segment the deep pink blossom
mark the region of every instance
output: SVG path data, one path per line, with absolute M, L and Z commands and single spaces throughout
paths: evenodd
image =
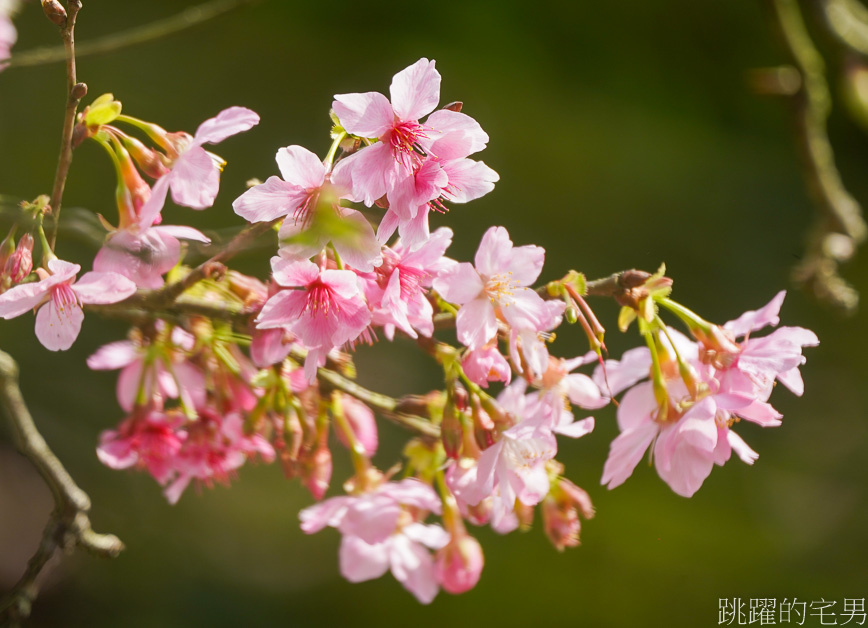
M 37 307 L 35 332 L 38 339 L 49 350 L 56 351 L 70 348 L 79 334 L 84 315 L 82 306 L 86 304 L 107 304 L 120 302 L 136 292 L 136 285 L 124 276 L 110 272 L 88 272 L 77 283 L 75 279 L 80 269 L 79 265 L 56 259 L 48 262 L 50 274 L 43 269 L 37 269 L 40 281 L 16 286 L 0 296 L 0 316 L 6 319 L 14 318 Z
M 255 323 L 261 329 L 284 328 L 292 332 L 309 351 L 305 364 L 305 372 L 312 383 L 316 377 L 316 368 L 324 362 L 325 356 L 331 349 L 357 339 L 371 322 L 371 314 L 366 305 L 355 274 L 345 270 L 323 270 L 307 260 L 297 261 L 274 257 L 272 263 L 274 280 L 282 286 L 296 289 L 280 291 L 271 297 L 264 305 Z
M 543 299 L 528 286 L 536 280 L 543 266 L 545 253 L 543 249 L 533 245 L 514 247 L 507 231 L 502 227 L 492 227 L 484 235 L 475 257 L 475 266 L 468 263 L 460 263 L 442 272 L 434 282 L 434 288 L 448 301 L 462 305 L 457 315 L 456 324 L 459 341 L 472 349 L 478 349 L 495 337 L 499 317 L 516 329 L 542 329 L 551 316 Z
M 132 467 L 145 468 L 159 484 L 164 485 L 171 479 L 174 471 L 175 458 L 180 450 L 187 433 L 179 429 L 185 418 L 178 413 L 167 414 L 153 409 L 141 415 L 128 418 L 120 424 L 117 430 L 107 430 L 101 434 L 97 454 L 100 462 L 113 469 L 124 469 Z

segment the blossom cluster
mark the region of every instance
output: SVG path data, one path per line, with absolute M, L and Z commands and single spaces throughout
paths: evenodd
M 582 522 L 595 514 L 589 494 L 566 478 L 557 457 L 562 438 L 577 439 L 594 431 L 596 412 L 624 392 L 617 411 L 619 429 L 603 471 L 602 483 L 612 489 L 625 481 L 649 448 L 659 476 L 679 495 L 692 496 L 712 470 L 735 454 L 750 465 L 758 456 L 732 428 L 741 418 L 768 428 L 782 422 L 769 400 L 775 380 L 801 395 L 802 348 L 819 342 L 810 330 L 785 326 L 760 339 L 754 333 L 778 322 L 783 292 L 765 307 L 718 327 L 671 299 L 671 279 L 631 270 L 617 277 L 622 328 L 635 321 L 647 345 L 608 361 L 603 328 L 586 302 L 590 284 L 576 271 L 537 287 L 546 255 L 539 245 L 514 244 L 506 228 L 494 225 L 483 234 L 472 263 L 447 257 L 454 231 L 442 224 L 450 207 L 477 199 L 493 191 L 499 174 L 475 157 L 490 141 L 480 124 L 454 103 L 438 109 L 441 78 L 434 61 L 422 58 L 393 77 L 389 97 L 377 92 L 337 94 L 332 105 L 331 147 L 324 158 L 294 144 L 276 151 L 277 174 L 251 186 L 231 203 L 237 216 L 278 234 L 269 277 L 251 277 L 218 265 L 223 253 L 195 268 L 184 267 L 182 239 L 209 243 L 209 237 L 192 227 L 161 224 L 167 201 L 196 210 L 214 205 L 224 161 L 203 148 L 256 126 L 259 116 L 243 106 L 226 109 L 188 135 L 128 116 L 111 94 L 100 97 L 78 115 L 74 142 L 94 141 L 104 148 L 117 173 L 118 223 L 103 219 L 108 232 L 90 271 L 75 282 L 81 266 L 57 259 L 42 227 L 46 199 L 23 205 L 37 227 L 14 242 L 14 229 L 0 247 L 0 316 L 11 319 L 37 307 L 36 335 L 49 350 L 67 350 L 78 336 L 85 306 L 119 304 L 107 311 L 136 322 L 128 338 L 102 347 L 87 362 L 93 370 L 118 370 L 117 401 L 125 416 L 118 426 L 101 434 L 97 454 L 105 466 L 146 470 L 175 504 L 188 487 L 229 483 L 248 460 L 279 461 L 286 476 L 299 479 L 318 503 L 300 512 L 302 530 L 311 534 L 330 526 L 340 531 L 339 570 L 350 582 L 369 580 L 389 572 L 421 602 L 430 603 L 441 588 L 456 594 L 475 587 L 484 566 L 483 552 L 467 526 L 489 525 L 500 534 L 529 527 L 538 508 L 545 532 L 558 550 L 578 545 Z M 410 338 L 443 369 L 443 386 L 425 395 L 391 399 L 360 387 L 351 355 L 359 345 Z M 401 480 L 373 465 L 379 442 L 377 414 L 417 433 L 406 447 Z M 331 434 L 347 448 L 355 473 L 343 484 L 346 494 L 325 498 L 333 482 Z M 564 323 L 581 325 L 591 348 L 561 357 L 554 353 L 555 330 Z M 662 323 L 661 311 L 671 312 L 685 324 L 691 338 Z M 32 272 L 35 240 L 42 250 L 43 262 Z

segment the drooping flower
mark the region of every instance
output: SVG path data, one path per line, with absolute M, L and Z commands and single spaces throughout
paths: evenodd
M 116 388 L 117 398 L 121 408 L 128 412 L 132 410 L 140 393 L 146 404 L 158 398 L 160 402 L 169 398 L 182 398 L 188 408 L 204 405 L 205 379 L 201 371 L 186 359 L 186 352 L 191 351 L 195 343 L 194 337 L 176 326 L 171 332 L 170 339 L 166 339 L 157 346 L 147 345 L 129 340 L 116 341 L 103 346 L 87 360 L 88 367 L 94 370 L 112 370 L 121 369 Z M 158 321 L 158 330 L 163 331 L 162 321 Z
M 387 483 L 364 495 L 335 497 L 305 509 L 300 513 L 301 529 L 310 535 L 327 527 L 337 528 L 343 536 L 339 553 L 341 574 L 351 582 L 360 582 L 380 577 L 389 569 L 399 582 L 423 603 L 430 603 L 439 590 L 434 561 L 428 549 L 439 549 L 448 543 L 449 535 L 440 526 L 421 524 L 421 517 L 427 512 L 441 513 L 441 501 L 431 487 L 417 480 L 410 478 L 397 483 Z
M 545 253 L 542 248 L 532 245 L 514 247 L 505 228 L 492 226 L 484 235 L 475 257 L 475 266 L 468 263 L 460 263 L 442 272 L 434 282 L 434 288 L 448 301 L 462 305 L 455 320 L 459 341 L 472 349 L 478 349 L 496 336 L 498 317 L 517 329 L 542 329 L 551 317 L 543 298 L 527 287 L 536 280 L 542 269 Z
M 149 125 L 152 137 L 165 149 L 171 170 L 156 181 L 150 197 L 142 210 L 142 221 L 152 224 L 162 208 L 169 190 L 175 203 L 195 209 L 203 209 L 211 206 L 218 193 L 220 173 L 225 162 L 203 148 L 203 144 L 216 144 L 233 135 L 249 130 L 259 122 L 259 115 L 249 109 L 236 106 L 223 110 L 216 116 L 202 123 L 193 136 L 183 132 L 167 133 L 154 125 Z
M 132 467 L 145 468 L 159 484 L 165 485 L 173 475 L 175 460 L 187 433 L 180 429 L 185 419 L 179 412 L 167 413 L 157 410 L 151 410 L 125 419 L 116 430 L 106 430 L 101 434 L 97 454 L 100 462 L 113 469 L 126 469 Z
M 84 315 L 82 304 L 109 304 L 121 301 L 135 293 L 136 285 L 124 276 L 110 272 L 88 272 L 76 283 L 76 276 L 81 269 L 79 265 L 53 258 L 48 264 L 50 273 L 41 268 L 36 271 L 41 280 L 37 282 L 15 286 L 0 296 L 0 316 L 6 319 L 14 318 L 37 307 L 35 331 L 37 338 L 49 350 L 56 351 L 70 348 L 79 334 Z

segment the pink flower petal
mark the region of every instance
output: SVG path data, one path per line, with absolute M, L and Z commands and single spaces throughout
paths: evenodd
M 84 315 L 80 306 L 74 300 L 69 300 L 63 303 L 55 303 L 59 299 L 53 298 L 37 311 L 36 319 L 35 332 L 38 339 L 46 348 L 52 351 L 66 350 L 70 348 L 79 334 Z
M 394 75 L 390 88 L 393 109 L 401 120 L 417 120 L 432 112 L 439 101 L 441 76 L 435 68 L 435 62 L 424 58 Z
M 248 130 L 259 123 L 260 119 L 259 115 L 246 107 L 234 106 L 221 111 L 216 117 L 204 121 L 198 128 L 194 137 L 195 144 L 200 145 L 204 143 L 218 143 L 231 136 Z
M 356 583 L 378 578 L 385 574 L 389 567 L 388 543 L 382 543 L 371 545 L 354 536 L 343 536 L 339 551 L 340 574 L 349 581 Z
M 336 95 L 332 107 L 339 118 L 342 126 L 350 134 L 367 138 L 378 138 L 391 128 L 394 123 L 394 111 L 388 99 L 382 94 L 375 92 L 340 94 Z
M 461 307 L 456 318 L 456 325 L 458 340 L 471 349 L 478 349 L 494 338 L 497 332 L 497 322 L 494 309 L 487 298 L 480 298 L 469 302 Z
M 137 289 L 135 283 L 129 279 L 117 273 L 109 272 L 88 272 L 80 280 L 72 285 L 72 289 L 78 296 L 83 304 L 109 304 L 121 301 L 135 293 Z
M 325 178 L 326 169 L 322 161 L 312 151 L 297 145 L 292 145 L 278 150 L 275 158 L 284 180 L 288 183 L 306 190 L 315 189 L 322 186 Z
M 138 352 L 134 343 L 128 340 L 123 340 L 110 343 L 101 347 L 87 359 L 87 364 L 90 369 L 95 370 L 115 370 L 125 367 L 138 358 Z
M 219 183 L 220 169 L 209 153 L 199 146 L 193 146 L 181 155 L 176 161 L 169 175 L 173 201 L 177 204 L 195 209 L 202 209 L 212 206 L 219 190 Z
M 283 181 L 279 177 L 273 176 L 267 179 L 265 183 L 256 186 L 246 191 L 233 202 L 233 208 L 236 214 L 251 222 L 267 222 L 293 213 L 309 196 L 309 192 L 296 185 Z
M 447 301 L 458 304 L 465 304 L 477 298 L 483 290 L 484 286 L 481 278 L 472 265 L 466 262 L 462 262 L 443 271 L 433 282 L 434 289 Z
M 734 336 L 739 337 L 767 326 L 776 326 L 780 320 L 778 315 L 783 302 L 786 295 L 786 291 L 780 291 L 769 303 L 759 310 L 746 312 L 737 319 L 726 323 L 723 328 L 732 333 Z

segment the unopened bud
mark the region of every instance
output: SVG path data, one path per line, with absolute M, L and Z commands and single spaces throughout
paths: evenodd
M 34 237 L 28 233 L 21 237 L 15 250 L 6 262 L 4 273 L 10 280 L 12 285 L 16 285 L 29 275 L 32 270 L 32 253 L 34 245 Z
M 67 12 L 58 0 L 42 0 L 42 4 L 43 12 L 50 21 L 61 28 L 65 28 L 67 23 Z
M 475 587 L 479 580 L 484 564 L 484 558 L 481 546 L 476 539 L 464 533 L 453 539 L 444 547 L 438 551 L 435 560 L 435 574 L 443 589 L 453 594 L 463 593 Z
M 487 413 L 481 408 L 479 403 L 474 399 L 472 416 L 473 416 L 474 437 L 478 446 L 483 451 L 495 443 L 494 434 L 495 425 Z
M 443 446 L 447 457 L 454 459 L 458 459 L 461 453 L 462 437 L 462 428 L 454 404 L 447 404 L 444 410 L 441 425 L 441 437 Z
M 159 153 L 153 150 L 136 138 L 128 136 L 123 137 L 124 146 L 143 173 L 152 178 L 157 179 L 167 174 L 169 170 L 164 164 Z
M 316 500 L 321 500 L 325 494 L 329 487 L 332 473 L 332 458 L 331 453 L 327 446 L 317 448 L 304 470 L 302 479 L 305 486 Z
M 341 404 L 341 409 L 356 439 L 363 449 L 365 454 L 369 457 L 373 456 L 378 448 L 378 432 L 374 414 L 367 405 L 348 395 L 340 395 L 335 402 Z M 350 447 L 347 435 L 340 428 L 337 432 L 338 438 L 346 447 Z

